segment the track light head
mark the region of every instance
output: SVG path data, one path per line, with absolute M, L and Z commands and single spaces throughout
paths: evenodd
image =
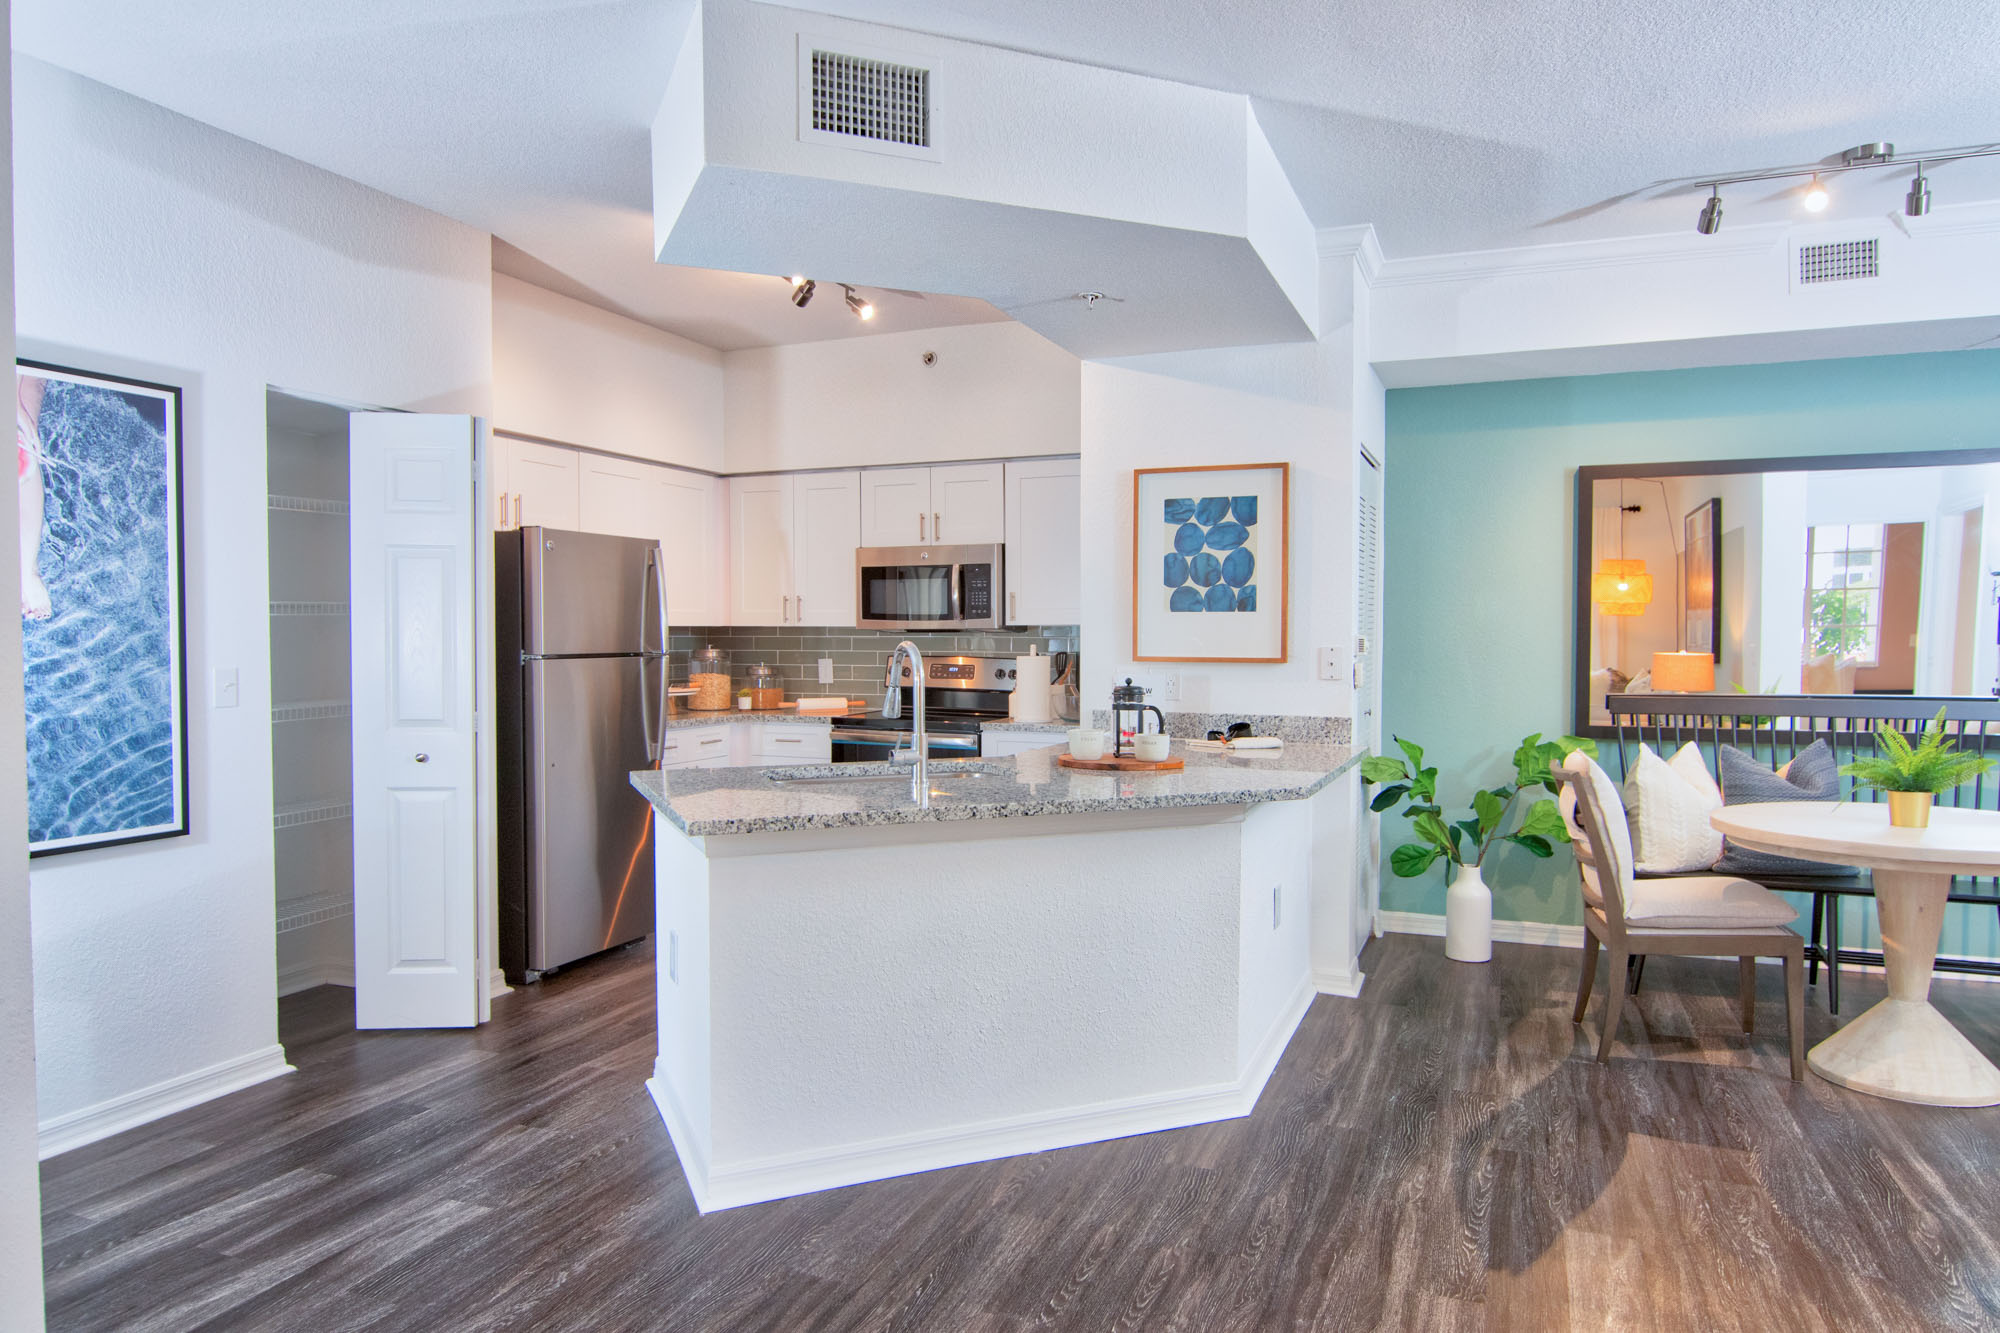
M 1906 215 L 1913 218 L 1925 216 L 1930 210 L 1931 198 L 1928 182 L 1921 164 L 1906 197 L 1905 208 Z
M 842 283 L 845 293 L 845 302 L 849 310 L 858 318 L 864 321 L 871 320 L 875 317 L 876 311 L 872 303 L 859 296 L 852 286 Z
M 1825 210 L 1830 200 L 1829 193 L 1821 182 L 1818 175 L 1814 174 L 1802 198 L 1803 205 L 1809 212 L 1818 213 Z
M 795 306 L 802 309 L 811 301 L 816 289 L 816 282 L 809 278 L 796 276 L 792 279 L 793 287 L 790 299 Z
M 1712 187 L 1711 196 L 1702 209 L 1698 218 L 1697 227 L 1698 233 L 1702 235 L 1713 235 L 1720 228 L 1723 212 L 1719 196 L 1719 187 Z

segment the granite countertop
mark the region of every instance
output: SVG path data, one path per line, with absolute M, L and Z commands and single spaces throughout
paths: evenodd
M 630 781 L 673 824 L 691 836 L 703 836 L 1051 815 L 1099 813 L 1181 806 L 1237 805 L 1308 798 L 1358 763 L 1366 751 L 1343 745 L 1297 744 L 1276 752 L 1245 754 L 1188 750 L 1176 744 L 1171 752 L 1186 761 L 1186 770 L 1168 773 L 1096 772 L 1063 768 L 1046 749 L 1016 756 L 931 761 L 933 804 L 924 810 L 911 801 L 907 765 L 859 764 L 634 772 Z M 804 776 L 880 774 L 882 782 L 784 785 L 770 780 L 773 774 Z M 963 768 L 975 770 L 978 776 L 949 777 Z
M 670 710 L 664 724 L 669 729 L 740 722 L 761 721 L 793 722 L 809 725 L 825 725 L 835 721 L 859 718 L 867 715 L 867 709 L 851 709 L 844 713 L 827 713 L 809 712 L 802 715 L 796 708 L 756 710 L 731 710 L 698 711 L 679 706 Z
M 982 731 L 1028 733 L 1043 733 L 1058 736 L 1066 735 L 1068 730 L 1081 724 L 1060 720 L 1037 722 L 1006 720 L 989 720 L 981 723 Z

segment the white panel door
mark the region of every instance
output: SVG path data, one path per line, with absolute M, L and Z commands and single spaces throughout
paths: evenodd
M 728 482 L 729 497 L 731 624 L 738 626 L 778 626 L 792 623 L 794 550 L 792 474 L 732 477 Z
M 656 474 L 663 470 L 641 462 L 592 454 L 580 453 L 572 455 L 577 461 L 578 518 L 574 526 L 576 530 L 614 536 L 656 538 L 660 520 L 657 511 Z
M 1006 464 L 1005 542 L 1006 618 L 1009 625 L 1075 625 L 1081 621 L 1080 460 L 1070 459 Z
M 796 541 L 791 623 L 812 626 L 854 627 L 857 617 L 857 579 L 855 552 L 860 543 L 860 473 L 803 473 L 794 477 L 794 530 Z
M 930 468 L 869 469 L 860 474 L 860 545 L 870 547 L 915 545 L 934 541 L 931 529 L 932 500 Z
M 475 720 L 475 526 L 475 420 L 469 417 L 357 412 L 350 423 L 352 725 L 356 1022 L 360 1028 L 461 1027 L 479 1022 L 477 751 Z
M 509 527 L 537 525 L 575 531 L 579 526 L 579 454 L 576 450 L 510 438 L 498 441 L 508 455 L 505 469 L 511 489 Z
M 999 463 L 932 466 L 930 483 L 932 516 L 929 541 L 957 545 L 1001 542 L 1005 540 L 1005 468 Z
M 665 551 L 669 622 L 676 626 L 710 626 L 732 624 L 727 589 L 724 535 L 728 520 L 724 481 L 720 478 L 671 468 L 655 468 L 653 486 L 656 535 Z

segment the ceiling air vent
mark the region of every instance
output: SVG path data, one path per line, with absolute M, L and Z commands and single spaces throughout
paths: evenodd
M 1798 267 L 1797 280 L 1801 286 L 1879 277 L 1878 238 L 1865 239 L 1798 246 Z
M 932 111 L 935 69 L 882 53 L 842 52 L 802 38 L 800 53 L 800 138 L 870 151 L 933 159 L 937 158 Z

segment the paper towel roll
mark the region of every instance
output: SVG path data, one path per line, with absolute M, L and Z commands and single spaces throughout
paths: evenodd
M 1015 659 L 1015 684 L 1010 703 L 1010 716 L 1013 720 L 1027 722 L 1045 722 L 1051 720 L 1051 658 L 1032 652 Z

